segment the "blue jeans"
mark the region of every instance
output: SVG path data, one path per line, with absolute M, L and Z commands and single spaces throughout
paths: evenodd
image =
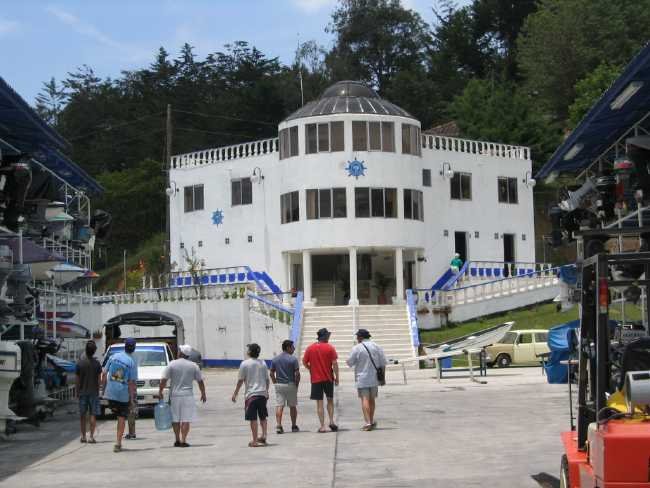
M 81 416 L 88 414 L 92 416 L 98 416 L 100 413 L 100 406 L 99 399 L 98 395 L 79 395 L 79 411 Z

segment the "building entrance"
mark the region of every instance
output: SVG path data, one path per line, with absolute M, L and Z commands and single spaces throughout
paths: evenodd
M 316 300 L 316 305 L 347 305 L 350 297 L 349 268 L 349 256 L 342 254 L 337 254 L 333 255 L 312 255 L 312 295 Z

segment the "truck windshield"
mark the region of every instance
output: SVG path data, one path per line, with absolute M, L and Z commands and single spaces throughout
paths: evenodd
M 155 366 L 167 366 L 168 362 L 164 347 L 162 346 L 136 346 L 136 349 L 132 355 L 132 357 L 136 360 L 138 367 Z M 108 352 L 104 362 L 104 365 L 112 355 L 120 352 L 124 352 L 124 347 L 111 347 Z
M 507 332 L 504 336 L 499 342 L 499 343 L 504 344 L 514 344 L 517 337 L 517 334 L 513 332 Z

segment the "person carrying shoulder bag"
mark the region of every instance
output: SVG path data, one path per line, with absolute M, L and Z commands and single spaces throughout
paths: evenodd
M 374 342 L 370 340 L 371 336 L 368 330 L 364 329 L 360 329 L 355 333 L 358 343 L 354 346 L 346 363 L 350 367 L 354 367 L 355 371 L 355 383 L 361 403 L 362 411 L 365 423 L 361 430 L 370 431 L 376 428 L 377 424 L 374 419 L 375 411 L 375 400 L 378 395 L 378 387 L 385 384 L 385 371 L 386 361 L 383 349 Z

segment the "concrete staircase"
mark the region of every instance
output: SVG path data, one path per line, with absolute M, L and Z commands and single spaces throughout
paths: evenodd
M 406 305 L 370 305 L 357 307 L 343 306 L 327 306 L 305 307 L 304 312 L 301 341 L 297 349 L 301 356 L 307 346 L 316 341 L 316 334 L 319 328 L 326 327 L 331 333 L 330 342 L 336 349 L 339 355 L 339 367 L 345 368 L 345 361 L 356 342 L 354 335 L 356 329 L 363 328 L 368 329 L 372 336 L 372 340 L 382 347 L 388 359 L 397 359 L 413 357 L 414 353 L 411 341 Z

